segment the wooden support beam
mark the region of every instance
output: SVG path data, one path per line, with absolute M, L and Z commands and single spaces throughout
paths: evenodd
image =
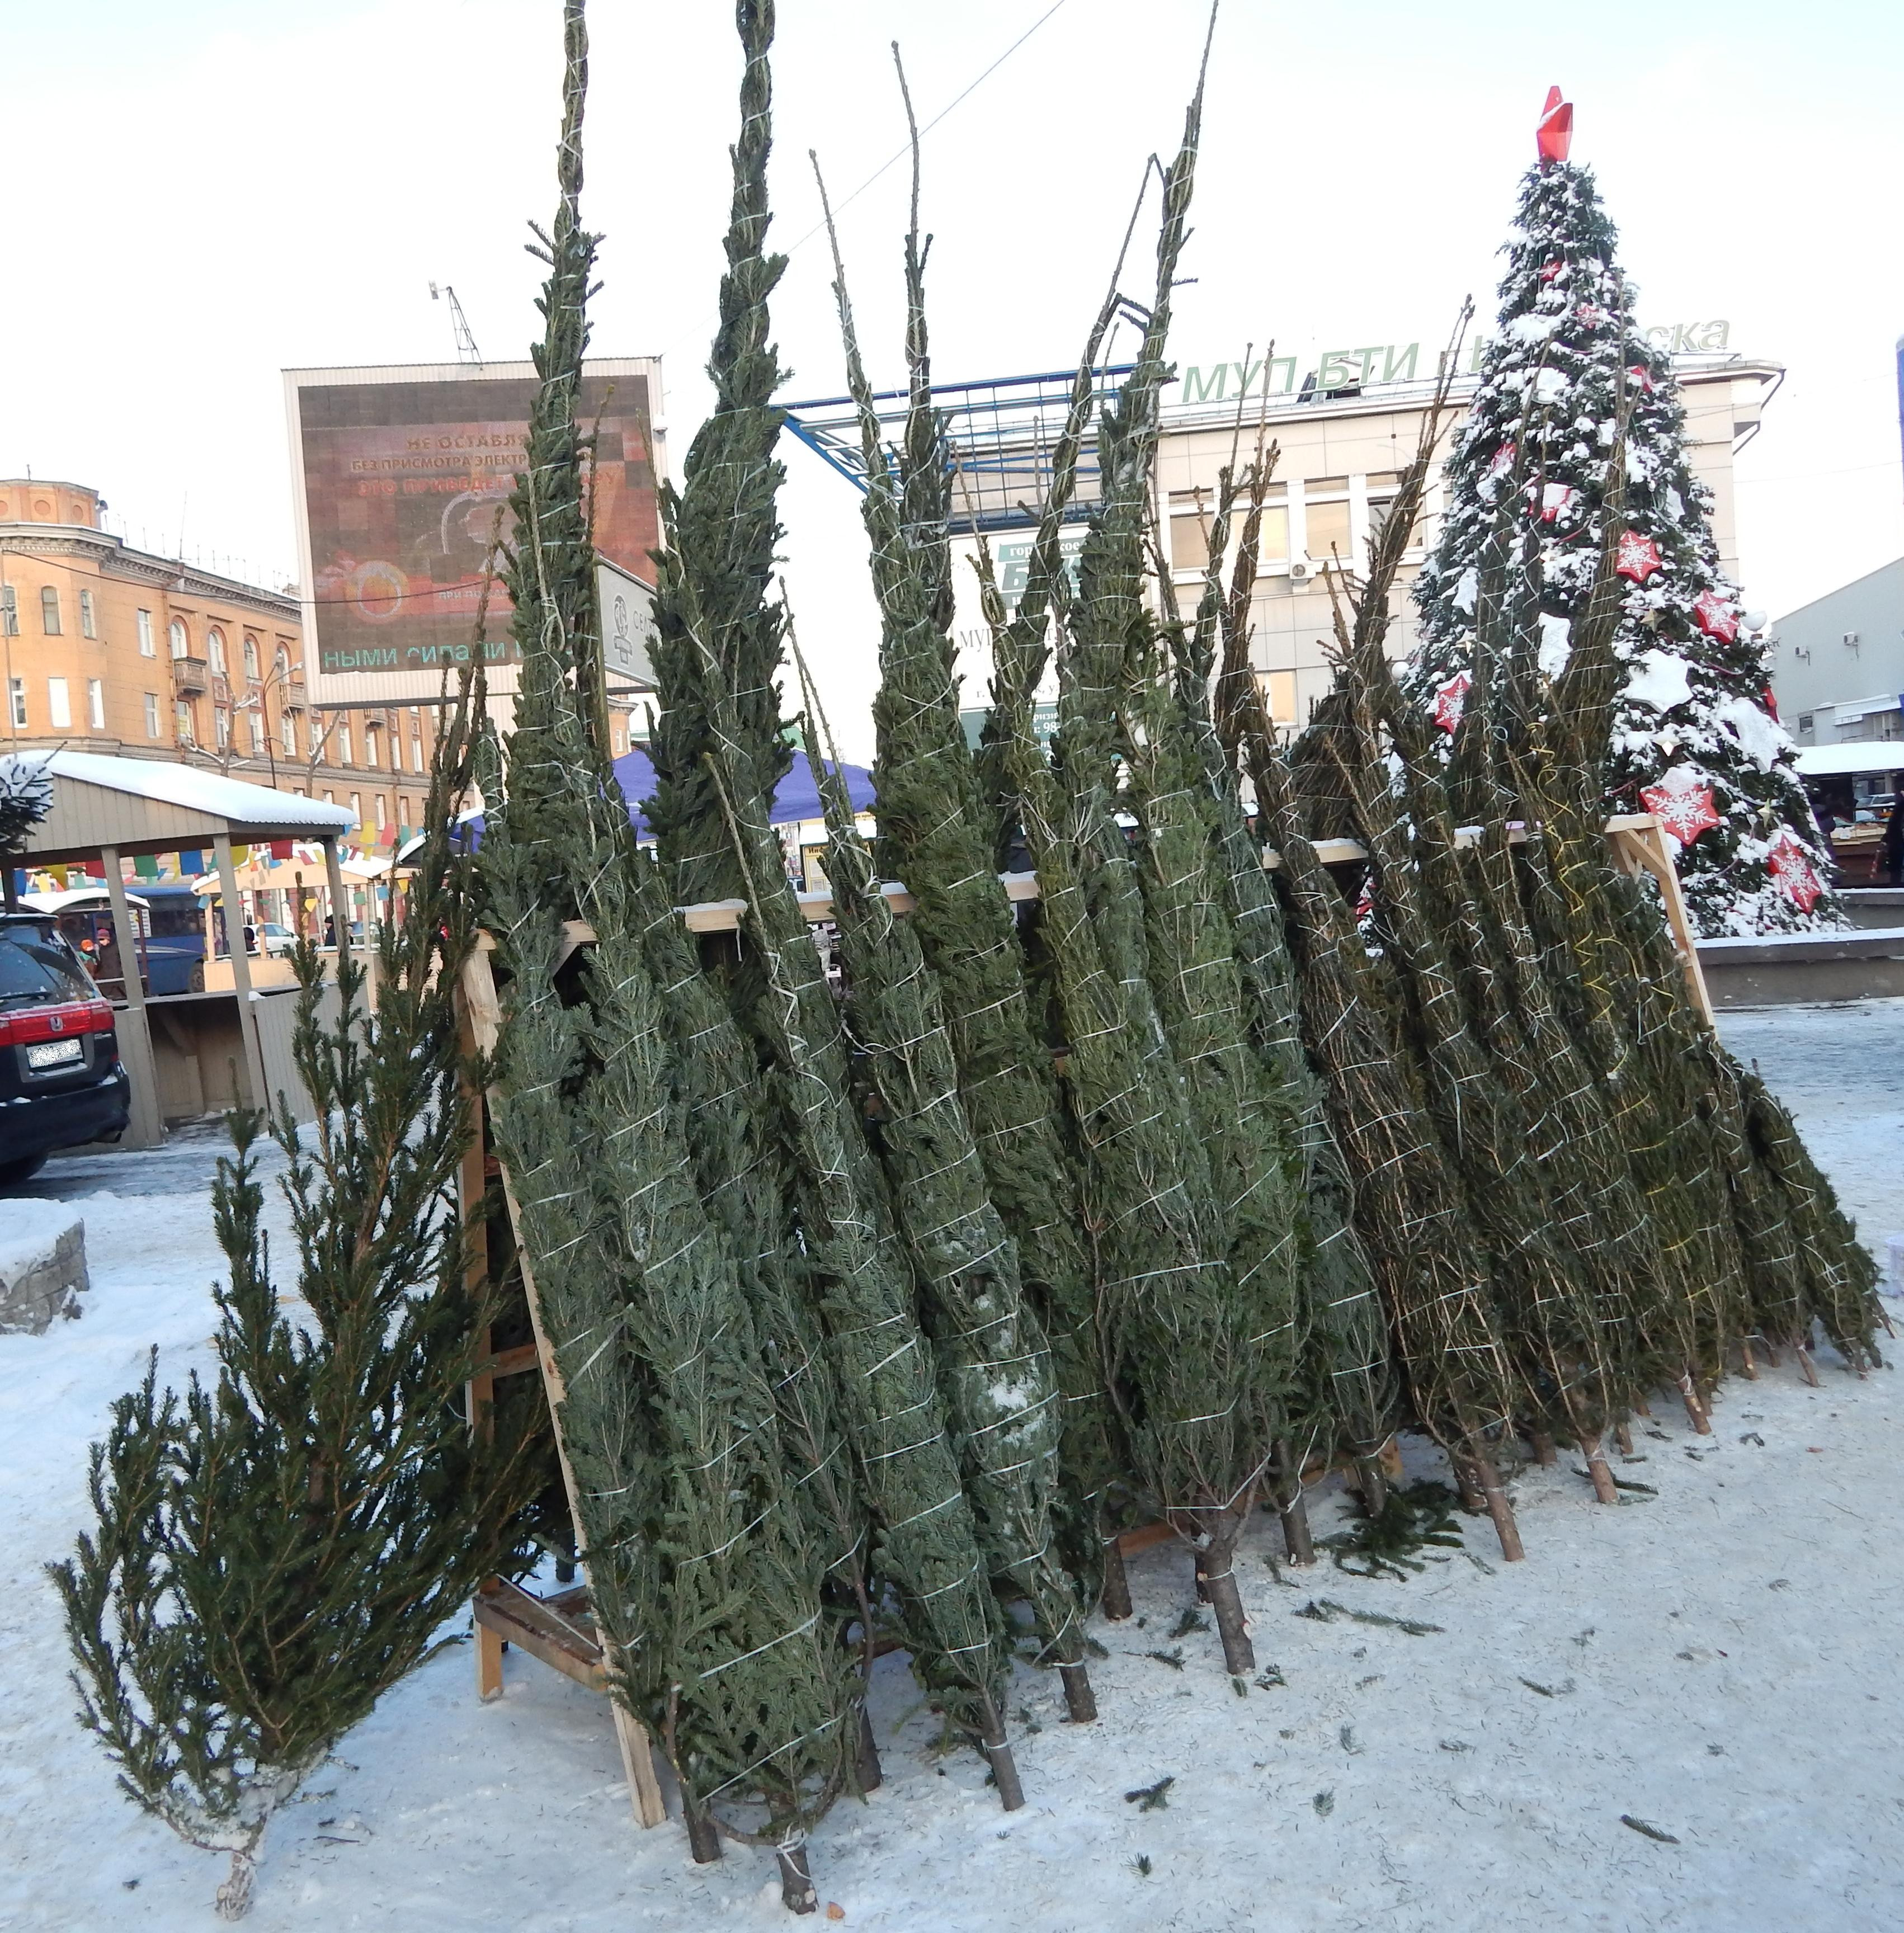
M 538 1359 L 541 1363 L 565 1494 L 579 1535 L 582 1523 L 578 1487 L 563 1435 L 561 1411 L 567 1393 L 543 1321 L 540 1301 L 526 1246 L 522 1243 L 522 1219 L 506 1168 L 498 1168 L 505 1203 L 517 1237 L 518 1257 Z M 618 1700 L 610 1702 L 619 1747 L 637 1819 L 645 1828 L 659 1826 L 666 1817 L 665 1801 L 654 1765 L 652 1743 L 645 1730 Z M 481 1054 L 493 1054 L 500 1037 L 502 1013 L 490 963 L 494 942 L 478 945 L 463 966 L 460 989 L 472 1045 Z M 478 1596 L 474 1608 L 480 1619 L 495 1593 Z M 612 1670 L 613 1662 L 605 1635 L 602 1640 L 604 1665 Z
M 214 849 L 224 914 L 227 953 L 232 964 L 239 1024 L 250 1090 L 248 1105 L 260 1111 L 269 1111 L 273 1103 L 269 1093 L 245 937 L 245 920 L 238 886 L 229 832 L 221 828 L 214 834 Z

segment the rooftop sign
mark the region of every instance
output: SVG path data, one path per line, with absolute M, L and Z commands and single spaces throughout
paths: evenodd
M 1322 351 L 1311 369 L 1298 376 L 1299 359 L 1292 356 L 1184 367 L 1176 401 L 1184 404 L 1241 401 L 1257 395 L 1298 396 L 1429 379 L 1442 352 L 1433 352 L 1428 368 L 1421 367 L 1421 345 L 1386 344 Z M 1648 343 L 1668 356 L 1714 353 L 1729 347 L 1729 321 L 1715 320 L 1656 326 L 1640 332 Z M 1463 374 L 1478 374 L 1481 355 L 1489 338 L 1477 335 L 1471 341 Z

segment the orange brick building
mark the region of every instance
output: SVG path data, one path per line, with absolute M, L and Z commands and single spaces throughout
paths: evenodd
M 179 561 L 137 551 L 101 527 L 102 499 L 86 486 L 38 479 L 0 480 L 0 751 L 57 747 L 196 764 L 351 810 L 366 847 L 388 846 L 421 823 L 437 720 L 432 707 L 396 705 L 317 711 L 308 702 L 297 594 L 244 584 Z

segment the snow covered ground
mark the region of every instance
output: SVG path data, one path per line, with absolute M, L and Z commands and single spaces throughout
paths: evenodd
M 1503 1568 L 1486 1526 L 1463 1522 L 1466 1548 L 1406 1583 L 1277 1570 L 1274 1526 L 1256 1530 L 1241 1562 L 1262 1679 L 1239 1699 L 1211 1631 L 1171 1635 L 1191 1595 L 1185 1559 L 1159 1550 L 1133 1566 L 1139 1622 L 1097 1627 L 1099 1725 L 1066 1726 L 1054 1685 L 1027 1673 L 1013 1705 L 1027 1806 L 1003 1815 L 970 1753 L 940 1755 L 901 1660 L 883 1661 L 874 1705 L 888 1782 L 865 1805 L 842 1804 L 812 1847 L 820 1895 L 867 1929 L 1315 1929 L 1674 1928 L 1674 1933 L 1878 1933 L 1904 1924 L 1904 1693 L 1894 1661 L 1904 1586 L 1904 1384 L 1889 1370 L 1858 1382 L 1825 1360 L 1824 1387 L 1808 1390 L 1791 1364 L 1722 1391 L 1707 1440 L 1660 1402 L 1620 1476 L 1658 1492 L 1609 1511 L 1566 1465 L 1514 1485 L 1529 1561 Z M 83 1321 L 0 1341 L 0 1529 L 11 1587 L 0 1599 L 0 1928 L 206 1928 L 221 1862 L 185 1847 L 118 1796 L 103 1757 L 76 1727 L 55 1600 L 41 1572 L 85 1522 L 86 1447 L 153 1345 L 171 1382 L 207 1362 L 215 1248 L 206 1189 L 220 1139 L 204 1135 L 156 1153 L 58 1162 L 31 1189 L 83 1207 L 94 1285 Z M 269 1833 L 251 1923 L 257 1928 L 683 1928 L 787 1925 L 766 1856 L 738 1848 L 712 1869 L 693 1867 L 679 1828 L 636 1829 L 603 1706 L 567 1681 L 512 1652 L 502 1700 L 478 1704 L 468 1646 L 459 1645 L 397 1690 Z M 1792 1106 L 1874 1247 L 1904 1226 L 1904 1001 L 1725 1015 L 1725 1033 Z M 1323 1531 L 1338 1508 L 1328 1489 L 1311 1502 Z M 1126 1796 L 1170 1778 L 1161 1807 Z

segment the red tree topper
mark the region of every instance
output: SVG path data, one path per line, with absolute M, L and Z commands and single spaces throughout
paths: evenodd
M 1558 86 L 1551 86 L 1546 104 L 1536 132 L 1539 158 L 1543 163 L 1564 163 L 1569 158 L 1573 124 L 1573 108 L 1570 103 L 1563 102 Z

